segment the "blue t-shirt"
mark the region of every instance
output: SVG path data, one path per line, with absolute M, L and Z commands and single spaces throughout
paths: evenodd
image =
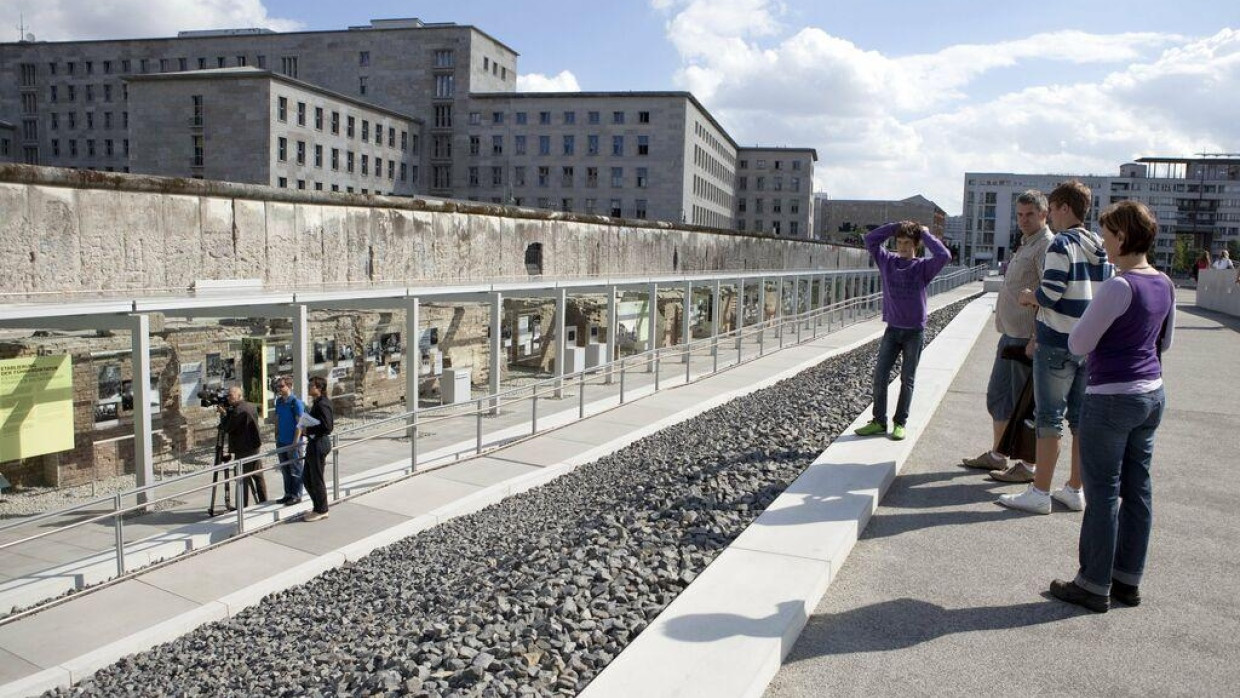
M 277 396 L 275 403 L 275 409 L 277 417 L 277 431 L 276 436 L 277 446 L 285 446 L 293 443 L 297 428 L 297 423 L 305 410 L 303 402 L 293 394 L 286 398 Z

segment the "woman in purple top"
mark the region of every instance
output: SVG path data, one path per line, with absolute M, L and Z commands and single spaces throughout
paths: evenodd
M 1160 352 L 1170 347 L 1174 322 L 1174 290 L 1170 279 L 1150 266 L 1146 256 L 1155 239 L 1158 224 L 1148 208 L 1139 202 L 1124 201 L 1107 208 L 1100 217 L 1105 248 L 1118 273 L 1100 286 L 1093 300 L 1069 335 L 1069 349 L 1076 355 L 1088 354 L 1088 379 L 1079 428 L 1081 436 L 1080 456 L 1086 506 L 1079 540 L 1079 571 L 1074 581 L 1053 580 L 1050 590 L 1055 597 L 1097 612 L 1108 611 L 1111 599 L 1132 607 L 1140 604 L 1139 585 L 1143 574 L 1152 522 L 1150 469 L 1155 435 L 1165 406 Z
M 873 436 L 887 433 L 887 388 L 896 358 L 902 356 L 901 387 L 893 419 L 894 423 L 889 439 L 898 440 L 905 438 L 905 426 L 913 393 L 915 374 L 923 344 L 927 310 L 926 289 L 930 282 L 952 258 L 947 248 L 924 227 L 912 221 L 885 224 L 865 235 L 865 243 L 880 272 L 883 294 L 882 317 L 888 326 L 882 338 L 873 379 L 873 420 L 854 432 L 861 436 Z M 917 247 L 922 241 L 931 254 L 930 259 L 917 256 Z M 882 246 L 891 236 L 896 238 L 896 254 Z

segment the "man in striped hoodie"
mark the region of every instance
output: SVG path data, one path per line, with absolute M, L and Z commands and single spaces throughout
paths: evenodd
M 1037 290 L 1024 289 L 1018 299 L 1022 305 L 1037 308 L 1033 377 L 1034 382 L 1037 441 L 1034 481 L 1023 493 L 1001 495 L 998 502 L 1006 507 L 1042 514 L 1050 514 L 1052 497 L 1076 512 L 1084 508 L 1080 474 L 1079 445 L 1075 436 L 1086 385 L 1086 357 L 1072 354 L 1068 348 L 1068 336 L 1090 302 L 1097 287 L 1114 273 L 1100 237 L 1085 228 L 1083 223 L 1091 203 L 1092 191 L 1080 181 L 1072 180 L 1057 185 L 1048 198 L 1051 224 L 1058 233 L 1047 248 L 1041 282 Z M 1071 470 L 1067 485 L 1051 493 L 1050 489 L 1059 455 L 1065 411 L 1069 427 L 1074 434 L 1071 456 Z

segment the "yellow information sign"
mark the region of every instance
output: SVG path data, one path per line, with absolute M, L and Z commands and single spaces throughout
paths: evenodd
M 67 355 L 32 357 L 0 360 L 0 462 L 4 462 L 72 449 L 74 445 L 73 384 L 71 357 Z

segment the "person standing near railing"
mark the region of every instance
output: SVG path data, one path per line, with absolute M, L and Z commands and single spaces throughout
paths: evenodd
M 292 393 L 293 382 L 291 376 L 281 376 L 276 382 L 277 396 L 275 401 L 276 423 L 276 448 L 288 448 L 278 453 L 283 483 L 284 494 L 279 503 L 286 506 L 300 503 L 302 494 L 304 465 L 302 450 L 302 431 L 300 420 L 305 411 L 305 407 L 301 400 Z
M 240 386 L 231 386 L 228 391 L 229 408 L 225 410 L 222 406 L 217 406 L 217 410 L 225 417 L 224 430 L 227 435 L 229 450 L 234 461 L 240 460 L 256 455 L 261 447 L 261 438 L 256 410 L 253 404 L 245 401 Z M 245 507 L 250 504 L 250 490 L 254 489 L 256 502 L 260 504 L 267 502 L 266 484 L 262 473 L 255 473 L 261 466 L 260 460 L 253 460 L 242 464 L 242 471 L 247 474 L 242 488 Z
M 905 426 L 913 393 L 915 375 L 924 341 L 924 330 L 927 318 L 927 288 L 934 278 L 952 258 L 948 249 L 923 226 L 909 220 L 885 224 L 865 235 L 865 243 L 878 268 L 882 283 L 883 319 L 888 325 L 883 336 L 873 377 L 873 419 L 854 433 L 861 436 L 873 436 L 887 433 L 887 392 L 891 374 L 897 355 L 902 356 L 901 386 L 890 436 L 891 440 L 902 440 L 905 436 Z M 928 258 L 917 256 L 919 243 L 923 243 L 932 255 Z M 896 241 L 896 253 L 892 253 L 883 246 L 893 236 Z
M 309 379 L 308 396 L 313 401 L 308 413 L 302 417 L 303 432 L 307 438 L 304 474 L 305 488 L 313 503 L 313 510 L 306 515 L 304 520 L 308 522 L 318 521 L 328 517 L 328 499 L 325 478 L 325 466 L 326 458 L 331 449 L 330 436 L 334 427 L 334 416 L 331 401 L 326 395 L 327 386 L 326 379 L 321 376 L 314 376 Z

